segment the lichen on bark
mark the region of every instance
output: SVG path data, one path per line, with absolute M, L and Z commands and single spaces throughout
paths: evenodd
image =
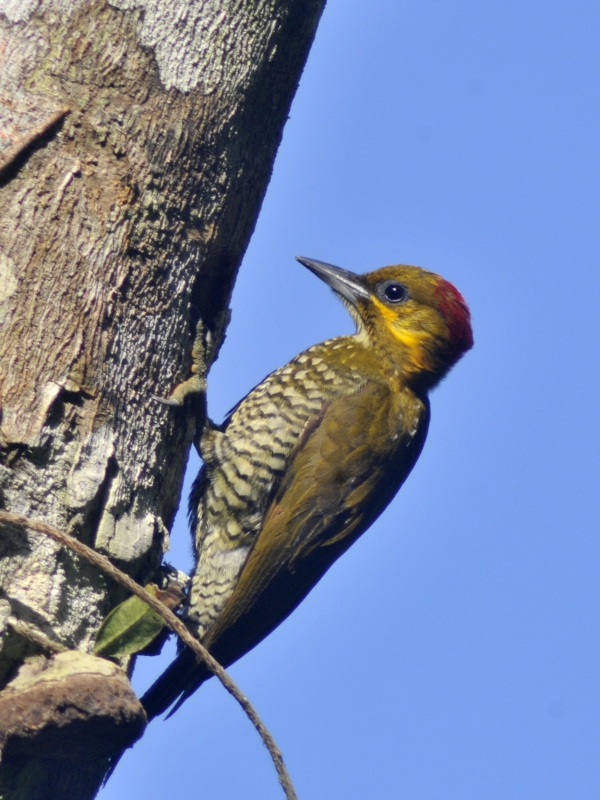
M 324 4 L 323 0 L 189 0 L 175 4 L 165 0 L 47 0 L 0 2 L 0 507 L 47 522 L 102 550 L 139 581 L 146 582 L 157 569 L 178 502 L 188 450 L 203 412 L 202 402 L 190 400 L 178 410 L 155 401 L 190 376 L 192 346 L 199 321 L 207 364 L 219 353 L 235 274 L 256 221 L 289 108 Z M 0 596 L 14 615 L 71 648 L 90 650 L 98 625 L 124 594 L 101 574 L 42 535 L 4 527 L 0 532 Z M 92 797 L 102 765 L 80 767 L 77 779 L 71 769 L 54 763 L 21 765 L 11 776 L 12 797 Z M 0 617 L 0 681 L 6 682 L 35 647 Z M 51 772 L 59 789 L 41 789 L 31 775 Z M 14 774 L 29 774 L 19 783 Z

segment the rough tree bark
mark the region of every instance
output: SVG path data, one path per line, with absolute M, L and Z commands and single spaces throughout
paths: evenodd
M 286 117 L 325 1 L 315 0 L 0 0 L 0 508 L 48 522 L 106 553 L 141 583 L 151 578 L 160 563 L 179 498 L 184 467 L 202 404 L 175 409 L 154 401 L 190 375 L 192 342 L 199 322 L 206 363 L 214 359 L 223 336 L 232 284 L 258 214 Z M 26 657 L 43 652 L 13 624 L 19 619 L 69 648 L 88 652 L 102 618 L 123 596 L 122 591 L 92 567 L 44 536 L 5 526 L 0 529 L 0 687 L 9 683 Z M 5 752 L 0 773 L 0 795 L 20 800 L 93 798 L 107 763 L 90 745 L 90 752 Z M 56 687 L 69 671 L 63 664 Z

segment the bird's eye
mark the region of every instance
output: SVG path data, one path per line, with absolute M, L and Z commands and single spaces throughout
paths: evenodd
M 393 281 L 387 281 L 379 286 L 378 293 L 381 299 L 390 303 L 399 303 L 403 301 L 407 298 L 407 290 L 403 284 Z

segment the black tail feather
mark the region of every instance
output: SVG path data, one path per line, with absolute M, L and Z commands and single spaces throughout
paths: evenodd
M 175 706 L 171 711 L 168 716 L 172 715 L 180 706 L 211 674 L 203 664 L 199 664 L 194 653 L 186 647 L 179 653 L 177 657 L 146 692 L 141 699 L 149 721 L 160 715 L 176 702 Z

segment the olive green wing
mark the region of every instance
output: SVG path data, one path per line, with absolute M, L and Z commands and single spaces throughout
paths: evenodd
M 253 647 L 290 614 L 338 557 L 359 537 L 389 503 L 416 462 L 425 440 L 429 417 L 429 407 L 411 394 L 396 392 L 383 384 L 368 384 L 357 393 L 332 401 L 321 416 L 314 421 L 293 454 L 283 479 L 270 505 L 256 542 L 247 559 L 235 589 L 219 618 L 203 641 L 221 663 L 230 664 Z
M 427 405 L 408 393 L 394 392 L 385 386 L 368 384 L 357 393 L 333 401 L 310 422 L 291 456 L 289 464 L 272 500 L 256 542 L 245 564 L 238 582 L 221 615 L 203 641 L 220 663 L 227 666 L 248 652 L 290 614 L 333 563 L 371 523 L 390 501 L 418 458 L 427 433 L 429 410 Z M 176 659 L 145 694 L 142 701 L 150 720 L 175 703 L 171 715 L 211 674 L 188 648 L 183 648 Z

